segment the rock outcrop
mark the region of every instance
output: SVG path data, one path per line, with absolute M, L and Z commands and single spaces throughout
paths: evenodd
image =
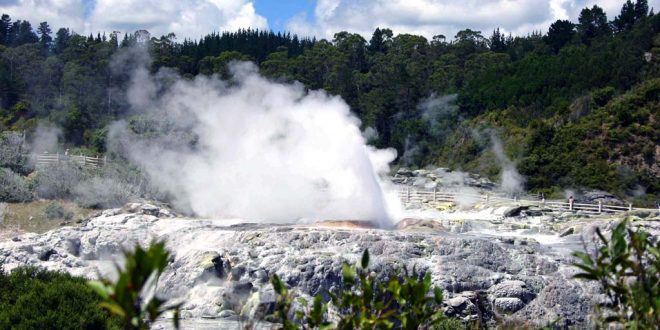
M 451 231 L 458 222 L 411 219 L 402 221 L 396 230 L 389 231 L 363 227 L 355 223 L 345 227 L 341 222 L 301 225 L 228 224 L 222 220 L 171 218 L 172 212 L 150 205 L 130 205 L 121 209 L 107 210 L 78 227 L 67 227 L 41 234 L 25 234 L 0 242 L 0 259 L 6 270 L 25 265 L 41 266 L 91 278 L 99 275 L 112 276 L 112 261 L 121 255 L 122 249 L 139 244 L 146 245 L 154 239 L 165 239 L 174 258 L 159 281 L 159 292 L 166 298 L 184 301 L 182 316 L 188 319 L 237 319 L 242 316 L 259 318 L 274 311 L 275 295 L 269 282 L 270 275 L 276 274 L 299 295 L 308 296 L 326 293 L 340 287 L 342 262 L 357 262 L 364 249 L 369 249 L 372 259 L 371 268 L 379 278 L 386 279 L 405 267 L 431 273 L 433 283 L 445 289 L 445 314 L 466 319 L 480 318 L 487 323 L 500 316 L 524 319 L 540 325 L 557 320 L 560 326 L 584 325 L 594 302 L 603 299 L 595 284 L 572 279 L 576 269 L 570 266 L 571 258 L 567 251 L 579 246 L 580 233 L 592 234 L 598 220 L 591 220 L 587 226 L 571 225 L 577 231 L 561 239 L 556 232 L 565 229 L 553 222 L 547 224 L 557 230 L 546 234 L 543 222 L 534 229 L 529 226 L 541 220 L 529 221 L 523 224 L 516 218 L 493 221 L 476 221 L 462 220 L 461 230 Z

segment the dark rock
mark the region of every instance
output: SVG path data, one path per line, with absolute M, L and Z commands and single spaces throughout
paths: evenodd
M 56 253 L 58 252 L 53 249 L 48 249 L 39 254 L 38 259 L 42 261 L 48 261 L 51 257 L 52 256 L 58 254 Z
M 531 216 L 535 217 L 538 216 L 543 216 L 543 211 L 540 209 L 529 209 L 523 211 L 522 214 L 526 216 Z
M 522 211 L 528 210 L 529 208 L 529 206 L 518 206 L 516 207 L 512 207 L 505 211 L 503 214 L 504 217 L 516 217 L 521 215 Z
M 563 231 L 560 235 L 560 237 L 563 237 L 574 234 L 575 229 L 573 228 L 575 227 L 569 227 L 569 228 Z

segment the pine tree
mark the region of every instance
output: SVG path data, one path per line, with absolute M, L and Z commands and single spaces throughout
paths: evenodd
M 7 46 L 11 44 L 10 34 L 11 28 L 11 19 L 9 15 L 5 14 L 3 14 L 0 19 L 0 44 Z
M 52 44 L 52 36 L 51 38 L 52 31 L 47 22 L 41 22 L 38 28 L 37 29 L 37 33 L 40 35 L 39 42 L 44 53 L 48 53 Z

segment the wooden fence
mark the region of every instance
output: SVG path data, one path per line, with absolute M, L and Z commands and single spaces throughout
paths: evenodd
M 45 153 L 43 154 L 36 154 L 32 155 L 36 165 L 41 166 L 55 163 L 66 162 L 73 162 L 79 164 L 83 166 L 100 167 L 106 165 L 106 157 L 91 157 L 80 155 L 67 155 L 58 153 L 54 154 Z
M 420 189 L 408 187 L 400 188 L 398 192 L 402 201 L 407 203 L 416 202 L 451 202 L 464 201 L 467 203 L 481 203 L 486 205 L 504 202 L 511 202 L 518 203 L 522 205 L 537 206 L 541 208 L 562 211 L 579 211 L 590 214 L 617 213 L 636 210 L 659 211 L 658 209 L 636 208 L 630 203 L 626 206 L 618 205 L 605 205 L 600 201 L 594 204 L 556 201 L 546 201 L 542 196 L 534 195 L 524 195 L 519 198 L 515 197 L 511 198 L 503 195 L 491 194 L 473 194 L 450 191 L 445 191 L 434 189 Z

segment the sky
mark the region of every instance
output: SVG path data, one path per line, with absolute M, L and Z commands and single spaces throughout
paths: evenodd
M 68 27 L 80 34 L 117 31 L 122 33 L 145 29 L 154 37 L 173 32 L 179 41 L 185 38 L 195 39 L 214 31 L 234 30 L 247 27 L 291 32 L 303 36 L 332 39 L 333 34 L 340 31 L 359 33 L 368 40 L 376 27 L 389 27 L 395 34 L 404 33 L 421 34 L 428 38 L 441 34 L 450 39 L 459 31 L 466 28 L 482 31 L 487 37 L 496 26 L 515 35 L 523 35 L 539 30 L 545 32 L 550 24 L 558 19 L 569 19 L 576 22 L 581 9 L 596 4 L 604 9 L 611 21 L 619 12 L 625 0 L 385 0 L 118 0 L 0 0 L 0 12 L 8 14 L 14 19 L 27 19 L 35 26 L 46 20 L 54 31 L 61 27 Z M 649 0 L 649 6 L 660 10 L 660 0 Z

